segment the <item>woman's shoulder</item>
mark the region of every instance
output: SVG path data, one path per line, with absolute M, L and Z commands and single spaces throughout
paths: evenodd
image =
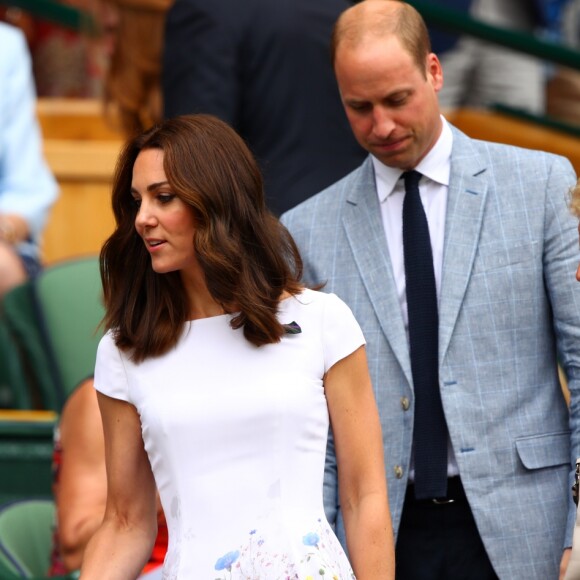
M 322 291 L 305 288 L 302 291 L 283 300 L 281 310 L 306 311 L 314 313 L 317 312 L 323 313 L 328 310 L 341 309 L 347 305 L 334 293 L 327 293 Z
M 123 351 L 117 346 L 116 342 L 115 333 L 113 329 L 108 329 L 101 338 L 98 345 L 97 354 L 97 359 L 112 358 L 123 358 Z
M 114 335 L 114 332 L 111 328 L 104 333 L 99 342 L 99 348 L 109 348 L 116 347 Z

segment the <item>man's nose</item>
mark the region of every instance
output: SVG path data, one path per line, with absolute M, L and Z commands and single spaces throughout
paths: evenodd
M 377 137 L 384 139 L 388 138 L 392 132 L 395 126 L 395 124 L 389 112 L 383 107 L 376 107 L 373 111 L 373 131 Z

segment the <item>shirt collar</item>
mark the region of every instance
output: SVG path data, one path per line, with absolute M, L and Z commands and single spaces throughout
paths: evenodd
M 452 144 L 453 140 L 452 132 L 449 125 L 443 116 L 441 116 L 442 124 L 442 131 L 436 143 L 427 154 L 415 168 L 416 170 L 429 179 L 441 185 L 448 186 L 450 174 Z M 389 167 L 384 164 L 375 157 L 371 155 L 377 182 L 381 182 L 381 187 L 377 187 L 380 202 L 384 202 L 387 197 L 392 194 L 399 179 L 404 171 L 398 168 Z

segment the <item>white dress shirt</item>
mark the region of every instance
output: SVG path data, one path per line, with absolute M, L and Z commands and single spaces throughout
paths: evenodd
M 419 185 L 421 198 L 428 222 L 433 258 L 434 270 L 438 300 L 440 295 L 446 209 L 450 170 L 450 160 L 452 144 L 452 133 L 446 121 L 442 117 L 443 127 L 440 137 L 434 146 L 415 169 L 423 175 Z M 408 331 L 408 324 L 404 262 L 403 254 L 402 211 L 405 192 L 401 169 L 388 167 L 372 156 L 375 174 L 376 186 L 380 204 L 384 229 L 405 326 Z
M 445 119 L 441 117 L 443 127 L 439 138 L 434 146 L 414 169 L 423 175 L 419 184 L 420 195 L 427 218 L 429 229 L 438 302 L 440 298 L 447 199 L 451 164 L 452 132 Z M 402 210 L 405 193 L 404 182 L 401 178 L 403 170 L 386 166 L 372 155 L 377 192 L 379 199 L 384 229 L 402 314 L 408 337 L 408 321 L 403 246 L 402 221 Z M 448 476 L 458 475 L 458 469 L 452 448 L 449 442 L 448 447 Z M 409 480 L 413 480 L 414 471 L 411 469 Z

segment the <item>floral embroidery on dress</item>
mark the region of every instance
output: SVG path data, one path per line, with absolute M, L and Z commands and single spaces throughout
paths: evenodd
M 181 563 L 181 551 L 183 542 L 183 538 L 180 534 L 176 540 L 168 551 L 165 560 L 162 571 L 162 580 L 179 580 L 178 576 Z M 180 498 L 176 496 L 174 496 L 171 501 L 170 508 L 166 514 L 168 521 L 172 520 L 176 526 L 181 526 L 182 516 L 182 510 Z
M 215 565 L 215 569 L 219 571 L 222 570 L 227 570 L 231 572 L 231 568 L 233 563 L 239 558 L 240 553 L 239 549 L 235 551 L 229 552 L 220 558 L 218 560 Z
M 314 558 L 321 563 L 318 573 L 319 577 L 324 578 L 330 578 L 333 580 L 355 580 L 355 575 L 349 567 L 348 576 L 341 577 L 334 573 L 335 567 L 335 561 L 329 562 L 329 556 L 336 556 L 336 549 L 343 550 L 338 544 L 338 541 L 330 529 L 322 525 L 322 520 L 318 518 L 320 534 L 315 532 L 310 532 L 303 536 L 302 541 L 304 545 L 315 549 L 308 552 L 300 563 L 307 562 Z M 308 575 L 304 580 L 314 580 L 314 576 Z M 332 573 L 332 577 L 327 575 Z M 323 540 L 326 536 L 326 541 Z
M 336 537 L 328 526 L 323 525 L 322 520 L 318 519 L 319 526 L 317 531 L 310 531 L 302 536 L 302 543 L 307 549 L 298 564 L 292 561 L 291 554 L 268 550 L 267 541 L 254 529 L 250 531 L 248 541 L 237 549 L 227 552 L 216 560 L 215 570 L 224 574 L 215 577 L 215 580 L 281 580 L 355 580 L 355 576 L 350 567 L 345 561 L 345 555 Z M 300 571 L 304 572 L 307 567 L 308 575 L 301 575 Z

